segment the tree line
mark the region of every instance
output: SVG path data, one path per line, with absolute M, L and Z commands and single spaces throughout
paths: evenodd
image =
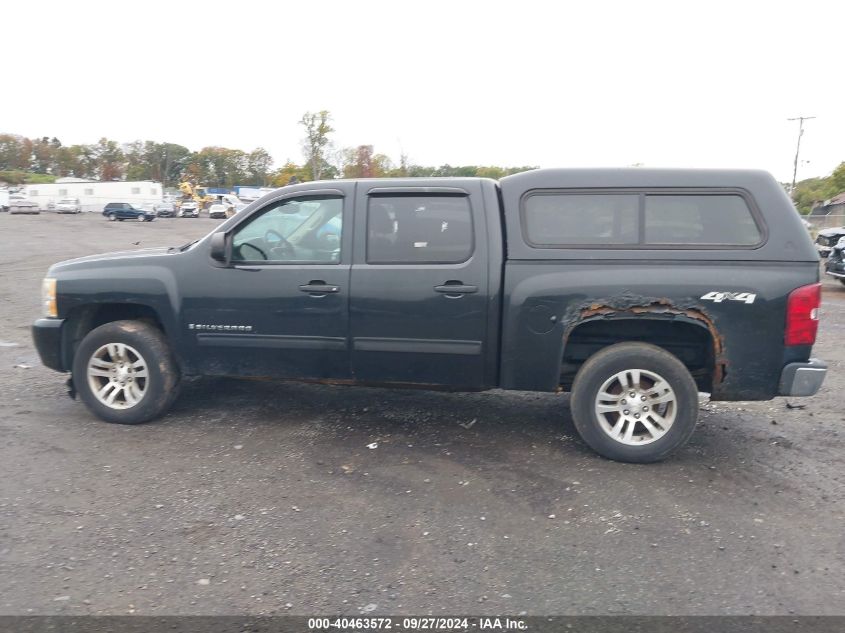
M 842 162 L 828 177 L 816 177 L 803 180 L 797 183 L 792 194 L 792 198 L 797 208 L 803 213 L 808 213 L 816 204 L 821 203 L 845 191 L 845 162 Z
M 176 186 L 184 176 L 199 182 L 220 187 L 244 183 L 269 184 L 272 172 L 272 158 L 266 150 L 258 148 L 250 152 L 220 147 L 206 147 L 195 153 L 180 144 L 149 141 L 136 141 L 123 144 L 105 137 L 93 144 L 65 145 L 56 137 L 27 138 L 11 134 L 0 134 L 0 179 L 13 184 L 51 180 L 55 178 L 71 176 L 99 180 L 155 180 L 169 186 Z
M 289 159 L 277 167 L 267 149 L 259 147 L 251 151 L 212 146 L 193 151 L 179 144 L 147 140 L 122 143 L 105 137 L 92 144 L 64 145 L 57 137 L 28 138 L 13 134 L 0 134 L 0 180 L 13 184 L 52 181 L 56 178 L 69 176 L 100 180 L 152 180 L 173 187 L 186 178 L 197 184 L 220 187 L 231 187 L 235 185 L 283 186 L 291 182 L 341 178 L 409 177 L 436 176 L 475 176 L 497 178 L 537 167 L 459 166 L 448 165 L 428 166 L 411 163 L 404 153 L 396 162 L 369 144 L 337 148 L 332 137 L 334 131 L 330 112 L 306 112 L 298 123 L 304 130 L 301 147 L 304 160 L 301 164 Z

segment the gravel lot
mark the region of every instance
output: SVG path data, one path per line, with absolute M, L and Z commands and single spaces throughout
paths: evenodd
M 784 398 L 762 403 L 702 404 L 701 422 L 690 444 L 667 463 L 643 466 L 614 463 L 595 456 L 576 438 L 565 396 L 501 392 L 467 395 L 214 379 L 189 382 L 171 414 L 156 423 L 130 428 L 102 423 L 65 395 L 64 378 L 40 365 L 29 335 L 29 323 L 39 315 L 39 282 L 51 262 L 95 252 L 183 243 L 210 231 L 217 222 L 203 218 L 111 223 L 96 215 L 0 216 L 0 614 L 312 614 L 319 613 L 426 614 L 845 614 L 845 434 L 843 430 L 845 286 L 824 280 L 824 311 L 817 352 L 832 368 L 821 394 L 790 410 Z

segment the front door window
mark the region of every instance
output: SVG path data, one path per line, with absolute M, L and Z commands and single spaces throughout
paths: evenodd
M 301 199 L 280 201 L 235 231 L 232 241 L 232 261 L 237 262 L 328 264 L 340 262 L 342 224 L 342 197 L 310 197 Z

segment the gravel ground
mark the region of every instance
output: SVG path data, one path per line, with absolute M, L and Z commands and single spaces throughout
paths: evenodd
M 688 446 L 666 463 L 645 466 L 614 463 L 593 455 L 574 434 L 566 396 L 504 392 L 466 395 L 216 379 L 191 381 L 167 418 L 135 428 L 104 424 L 66 396 L 62 376 L 41 366 L 29 337 L 29 323 L 39 315 L 39 281 L 54 261 L 102 251 L 183 243 L 212 230 L 215 220 L 162 219 L 152 223 L 109 223 L 99 216 L 0 216 L 0 614 L 385 614 L 845 614 L 845 436 L 843 429 L 845 286 L 824 280 L 824 311 L 817 352 L 832 370 L 820 394 L 791 410 L 784 399 L 761 403 L 702 403 L 700 425 Z

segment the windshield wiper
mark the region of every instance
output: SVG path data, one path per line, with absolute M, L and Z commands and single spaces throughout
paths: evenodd
M 173 251 L 183 252 L 193 245 L 201 240 L 197 239 L 178 247 L 170 247 L 167 252 L 175 252 Z

